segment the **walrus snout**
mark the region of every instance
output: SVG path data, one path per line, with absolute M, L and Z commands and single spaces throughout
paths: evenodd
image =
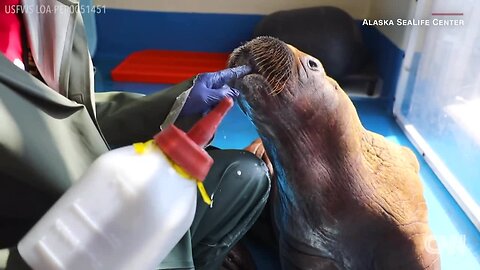
M 292 76 L 292 68 L 294 61 L 294 56 L 287 44 L 275 38 L 269 37 L 258 37 L 238 48 L 231 54 L 229 61 L 229 67 L 233 67 L 243 65 L 249 65 L 252 69 L 252 73 L 258 74 L 262 76 L 269 86 L 270 94 L 279 94 L 285 87 L 285 86 Z

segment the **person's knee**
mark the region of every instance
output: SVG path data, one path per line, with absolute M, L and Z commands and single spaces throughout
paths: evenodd
M 207 206 L 201 200 L 197 200 L 197 212 L 191 229 L 193 246 L 199 246 L 196 250 L 196 263 L 204 259 L 197 259 L 204 246 L 204 252 L 209 252 L 214 246 L 226 253 L 230 247 L 248 231 L 261 213 L 268 199 L 270 191 L 270 181 L 267 168 L 260 159 L 248 152 L 239 150 L 208 150 L 215 162 L 204 182 L 206 189 L 212 200 L 212 204 Z M 205 247 L 206 242 L 209 248 Z
M 264 162 L 251 153 L 243 150 L 221 150 L 211 153 L 215 163 L 222 163 L 222 166 L 217 166 L 217 169 L 223 169 L 221 182 L 228 181 L 228 185 L 231 188 L 239 192 L 250 194 L 257 194 L 262 197 L 269 192 L 271 184 L 267 167 Z M 227 183 L 222 183 L 223 187 Z

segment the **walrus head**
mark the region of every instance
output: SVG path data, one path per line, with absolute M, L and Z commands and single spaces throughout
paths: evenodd
M 270 37 L 259 37 L 236 49 L 231 55 L 228 66 L 248 65 L 253 69 L 252 73 L 236 81 L 236 87 L 240 88 L 243 94 L 242 105 L 249 105 L 255 113 L 249 113 L 248 108 L 243 108 L 253 120 L 261 122 L 266 115 L 279 116 L 276 112 L 284 112 L 290 109 L 300 109 L 307 115 L 312 115 L 306 109 L 314 108 L 319 113 L 329 113 L 334 111 L 333 107 L 338 101 L 336 92 L 338 89 L 336 83 L 326 75 L 323 67 L 319 60 L 300 51 L 292 46 Z M 312 97 L 327 99 L 321 104 L 326 104 L 330 108 L 321 109 Z M 302 91 L 298 91 L 298 85 L 302 85 Z M 312 95 L 312 91 L 317 91 L 317 95 Z
M 308 269 L 440 269 L 439 255 L 434 252 L 436 243 L 428 226 L 427 210 L 418 173 L 418 162 L 410 150 L 387 141 L 381 136 L 364 129 L 353 104 L 346 94 L 334 80 L 328 77 L 320 61 L 277 39 L 269 37 L 259 37 L 236 49 L 230 56 L 229 67 L 249 65 L 253 72 L 237 80 L 232 84 L 241 91 L 240 105 L 255 125 L 266 148 L 269 158 L 273 162 L 277 184 L 274 204 L 274 215 L 279 234 L 279 243 L 283 268 Z

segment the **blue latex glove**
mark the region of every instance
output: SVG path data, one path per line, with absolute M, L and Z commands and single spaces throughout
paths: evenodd
M 215 72 L 199 74 L 194 81 L 191 91 L 181 112 L 180 115 L 202 114 L 207 112 L 216 105 L 220 101 L 226 97 L 236 98 L 239 94 L 239 91 L 226 85 L 231 81 L 246 75 L 251 71 L 251 68 L 247 66 L 238 66 L 240 67 L 231 68 Z

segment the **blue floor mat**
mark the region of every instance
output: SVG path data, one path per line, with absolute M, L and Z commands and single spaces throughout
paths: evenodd
M 431 228 L 438 242 L 442 263 L 442 269 L 460 269 L 469 270 L 480 269 L 480 234 L 462 211 L 426 163 L 422 156 L 418 153 L 403 133 L 391 115 L 388 114 L 382 101 L 371 99 L 353 99 L 364 127 L 372 131 L 381 134 L 390 140 L 414 150 L 420 163 L 421 169 L 420 173 L 424 188 L 424 193 L 429 211 L 429 217 Z M 243 148 L 257 137 L 256 130 L 236 104 L 225 118 L 219 128 L 212 145 L 225 149 L 229 148 L 238 149 Z M 165 88 L 168 85 L 129 83 L 115 83 L 110 80 L 108 73 L 122 59 L 108 58 L 96 58 L 95 64 L 97 68 L 95 86 L 97 91 L 121 90 L 148 94 Z M 255 243 L 248 239 L 247 244 L 252 251 L 259 270 L 279 269 L 277 257 L 273 251 L 255 244 Z

